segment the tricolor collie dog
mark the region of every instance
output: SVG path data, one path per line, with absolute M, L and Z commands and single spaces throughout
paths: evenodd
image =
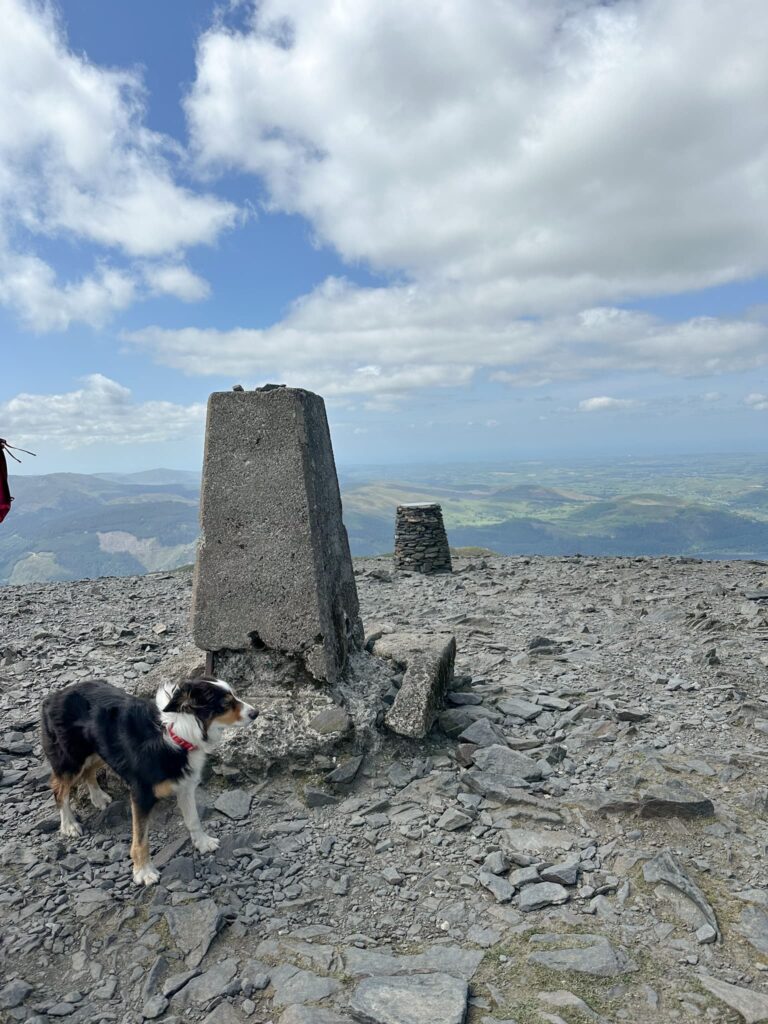
M 158 799 L 175 793 L 182 816 L 196 849 L 204 853 L 216 850 L 220 841 L 204 832 L 196 808 L 195 793 L 208 752 L 215 748 L 226 728 L 249 726 L 257 716 L 257 710 L 237 698 L 228 683 L 206 676 L 189 680 L 176 687 L 168 684 L 161 686 L 154 701 L 132 696 L 103 681 L 80 682 L 48 697 L 42 706 L 42 745 L 52 767 L 51 785 L 61 818 L 61 833 L 70 837 L 83 834 L 70 806 L 70 793 L 77 784 L 86 783 L 92 805 L 103 809 L 112 798 L 99 787 L 96 775 L 105 764 L 112 768 L 129 786 L 132 812 L 132 835 L 131 856 L 135 883 L 153 885 L 160 876 L 149 858 L 148 817 Z

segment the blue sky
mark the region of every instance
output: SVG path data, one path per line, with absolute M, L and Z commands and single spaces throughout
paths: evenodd
M 209 2 L 105 4 L 93 0 L 0 0 L 3 64 L 0 139 L 0 435 L 40 453 L 23 471 L 195 468 L 200 464 L 204 403 L 211 390 L 280 380 L 325 395 L 339 463 L 362 463 L 764 450 L 768 417 L 768 119 L 768 8 L 756 2 L 516 0 L 485 5 L 468 0 L 358 1 L 276 0 L 220 6 Z

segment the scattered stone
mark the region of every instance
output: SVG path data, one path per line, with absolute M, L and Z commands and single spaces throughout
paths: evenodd
M 250 808 L 252 799 L 252 794 L 240 789 L 226 789 L 216 800 L 213 807 L 231 819 L 236 820 L 241 820 L 247 818 L 250 812 Z
M 542 705 L 533 703 L 524 699 L 523 698 L 507 698 L 497 701 L 497 707 L 503 714 L 519 718 L 525 721 L 532 721 L 542 714 L 544 709 Z
M 325 777 L 325 781 L 329 783 L 338 785 L 351 783 L 354 779 L 363 761 L 363 755 L 358 755 L 348 759 L 330 772 Z
M 237 961 L 233 959 L 226 959 L 208 970 L 192 979 L 173 996 L 172 1002 L 175 1011 L 206 1003 L 215 998 L 226 994 L 230 983 L 237 973 Z
M 710 817 L 714 815 L 714 806 L 711 800 L 680 780 L 671 780 L 664 784 L 653 787 L 642 794 L 640 800 L 640 816 L 646 818 L 680 817 L 685 818 Z
M 277 967 L 271 973 L 271 982 L 274 987 L 274 1004 L 280 1006 L 319 1001 L 337 992 L 341 987 L 340 983 L 334 979 L 320 976 L 308 971 L 300 969 L 292 965 L 286 964 Z
M 32 985 L 21 979 L 14 979 L 6 984 L 0 991 L 0 1008 L 5 1009 L 11 1009 L 20 1006 L 33 990 Z
M 741 913 L 737 927 L 738 932 L 743 935 L 755 949 L 764 954 L 768 955 L 768 911 L 756 906 L 747 906 Z
M 142 1016 L 147 1020 L 153 1020 L 162 1015 L 169 1006 L 169 1002 L 167 998 L 160 994 L 156 994 L 148 999 L 145 1003 L 142 1009 Z
M 423 975 L 379 977 L 366 978 L 357 985 L 350 1001 L 350 1009 L 355 1019 L 364 1024 L 463 1024 L 467 1010 L 468 990 L 466 982 L 449 975 L 436 973 Z
M 166 908 L 165 913 L 171 935 L 178 948 L 186 955 L 186 962 L 189 967 L 197 967 L 202 961 L 216 935 L 224 923 L 224 916 L 212 899 L 203 899 L 192 905 Z
M 436 827 L 449 831 L 453 831 L 467 826 L 472 823 L 472 817 L 454 808 L 448 808 L 436 823 Z
M 583 933 L 576 935 L 532 935 L 529 941 L 534 944 L 548 946 L 562 946 L 558 948 L 537 950 L 528 955 L 527 962 L 558 971 L 572 971 L 600 977 L 613 977 L 635 969 L 623 951 L 613 947 L 606 937 L 601 935 Z
M 746 1024 L 760 1024 L 768 1020 L 768 994 L 751 990 L 721 981 L 707 975 L 699 975 L 698 982 L 717 998 L 742 1016 Z
M 671 886 L 678 891 L 695 905 L 715 932 L 718 939 L 720 938 L 720 931 L 714 911 L 701 890 L 682 869 L 669 850 L 665 850 L 644 865 L 643 874 L 645 880 L 652 883 L 661 882 Z
M 529 912 L 541 909 L 546 906 L 557 905 L 567 902 L 570 897 L 568 891 L 561 885 L 551 882 L 542 882 L 528 885 L 521 889 L 518 906 L 521 912 Z
M 394 733 L 413 738 L 423 738 L 430 730 L 453 676 L 456 647 L 455 638 L 449 634 L 390 633 L 384 635 L 373 643 L 373 654 L 389 659 L 406 669 L 402 682 L 393 703 L 385 715 L 385 723 Z

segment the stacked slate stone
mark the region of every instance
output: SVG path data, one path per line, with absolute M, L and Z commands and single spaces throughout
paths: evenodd
M 394 564 L 396 569 L 413 571 L 426 574 L 448 572 L 452 571 L 451 557 L 440 504 L 406 504 L 397 507 Z

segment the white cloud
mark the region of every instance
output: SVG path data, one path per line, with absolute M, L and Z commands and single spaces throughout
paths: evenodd
M 132 300 L 141 276 L 137 268 L 106 271 L 98 267 L 79 281 L 56 285 L 56 272 L 45 264 L 38 248 L 40 239 L 61 238 L 78 243 L 86 242 L 130 258 L 175 255 L 192 245 L 212 243 L 223 230 L 236 223 L 237 208 L 213 195 L 196 193 L 176 181 L 182 154 L 171 140 L 145 127 L 143 85 L 137 72 L 103 68 L 68 50 L 64 32 L 49 6 L 30 0 L 0 0 L 0 93 L 4 110 L 0 123 L 0 248 L 4 264 L 23 263 L 16 275 L 26 278 L 21 298 L 14 298 L 15 284 L 6 277 L 3 293 L 25 320 L 40 329 L 62 328 L 76 318 L 94 324 Z M 55 308 L 51 314 L 46 305 L 50 297 Z
M 207 281 L 197 275 L 184 264 L 168 264 L 170 265 L 150 266 L 145 268 L 144 276 L 151 291 L 157 294 L 167 294 L 178 298 L 186 302 L 198 301 L 207 298 L 210 294 L 210 287 Z
M 764 187 L 768 169 L 765 97 L 768 92 L 768 12 L 763 0 L 702 3 L 698 0 L 622 0 L 609 4 L 568 0 L 523 0 L 479 4 L 474 0 L 358 0 L 353 4 L 323 4 L 308 0 L 263 0 L 253 8 L 247 32 L 215 26 L 199 40 L 197 79 L 186 104 L 191 129 L 202 163 L 250 171 L 265 178 L 274 207 L 303 214 L 345 258 L 408 272 L 416 280 L 515 282 L 522 292 L 531 286 L 541 301 L 604 302 L 634 294 L 681 290 L 729 281 L 768 270 L 768 194 Z
M 744 398 L 745 404 L 751 408 L 758 411 L 764 411 L 768 410 L 768 394 L 756 393 L 752 393 Z
M 633 400 L 612 398 L 607 396 L 599 396 L 583 400 L 579 402 L 579 410 L 585 412 L 617 411 L 636 407 L 638 403 Z
M 83 380 L 81 388 L 64 394 L 19 394 L 0 405 L 0 419 L 9 434 L 20 443 L 47 443 L 70 449 L 106 442 L 119 445 L 157 443 L 173 439 L 202 436 L 206 408 L 202 403 L 185 406 L 163 401 L 135 402 L 129 389 L 100 374 L 91 374 Z
M 52 267 L 35 256 L 0 254 L 0 303 L 11 307 L 27 326 L 39 331 L 64 330 L 75 320 L 98 326 L 105 322 L 111 314 L 130 305 L 136 295 L 136 283 L 131 275 L 109 266 L 100 266 L 94 274 L 86 276 L 78 281 L 60 285 Z
M 407 389 L 462 385 L 480 370 L 507 384 L 532 386 L 566 377 L 593 377 L 610 370 L 701 376 L 748 370 L 768 363 L 768 326 L 759 319 L 692 318 L 678 324 L 619 307 L 630 298 L 695 289 L 752 277 L 768 271 L 768 137 L 763 100 L 768 92 L 768 10 L 762 0 L 715 2 L 651 0 L 520 0 L 479 4 L 472 0 L 359 0 L 354 4 L 320 4 L 307 0 L 264 0 L 245 9 L 246 29 L 230 29 L 221 21 L 199 39 L 196 82 L 185 104 L 197 158 L 207 171 L 234 167 L 266 182 L 270 208 L 302 214 L 342 256 L 397 275 L 388 287 L 364 288 L 331 279 L 296 303 L 281 322 L 267 329 L 165 331 L 151 327 L 132 336 L 160 361 L 190 373 L 249 373 L 322 388 L 329 394 L 376 393 L 384 404 Z
M 422 288 L 407 285 L 364 289 L 333 278 L 295 304 L 280 324 L 261 330 L 243 328 L 227 331 L 191 327 L 179 330 L 150 327 L 128 335 L 128 340 L 150 351 L 159 362 L 190 374 L 250 375 L 261 381 L 276 378 L 292 384 L 313 387 L 330 395 L 385 393 L 391 395 L 428 387 L 448 387 L 466 385 L 480 369 L 509 385 L 537 384 L 547 380 L 593 376 L 605 371 L 654 371 L 675 375 L 703 376 L 757 367 L 768 363 L 768 326 L 755 322 L 698 318 L 671 325 L 644 312 L 602 307 L 540 319 L 516 317 L 518 293 L 474 285 Z

